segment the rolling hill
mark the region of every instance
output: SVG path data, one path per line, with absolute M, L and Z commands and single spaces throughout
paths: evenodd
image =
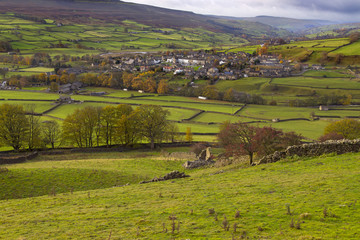
M 239 20 L 235 21 L 222 19 L 217 17 L 201 15 L 185 11 L 173 10 L 145 5 L 119 1 L 108 1 L 104 0 L 90 1 L 63 0 L 0 0 L 0 13 L 10 12 L 20 14 L 28 18 L 36 19 L 40 22 L 44 19 L 52 19 L 64 23 L 80 23 L 87 24 L 90 22 L 95 22 L 99 25 L 109 23 L 116 23 L 120 24 L 125 20 L 135 21 L 148 26 L 164 28 L 202 28 L 217 33 L 229 33 L 237 35 L 244 34 L 248 34 L 251 36 L 260 35 L 258 32 L 249 32 L 248 29 L 261 29 L 261 35 L 275 36 L 280 34 L 284 35 L 284 32 L 263 23 L 253 23 L 249 26 L 246 21 Z
M 300 19 L 286 18 L 282 17 L 264 16 L 256 16 L 258 17 L 248 18 L 242 18 L 242 20 L 253 22 L 262 23 L 276 28 L 283 29 L 293 32 L 298 32 L 303 31 L 309 29 L 320 27 L 326 25 L 334 24 L 334 22 L 332 22 L 324 20 L 318 20 Z

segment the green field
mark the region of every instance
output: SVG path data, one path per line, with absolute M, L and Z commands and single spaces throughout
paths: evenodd
M 206 101 L 195 98 L 191 98 L 174 96 L 166 96 L 140 97 L 126 98 L 138 92 L 125 92 L 121 90 L 117 90 L 104 88 L 88 88 L 87 91 L 106 91 L 114 97 L 98 96 L 76 95 L 70 96 L 75 99 L 83 101 L 82 103 L 64 104 L 47 113 L 46 120 L 53 119 L 60 120 L 65 119 L 67 115 L 72 113 L 77 109 L 88 106 L 103 107 L 107 105 L 130 104 L 135 108 L 139 105 L 144 104 L 152 104 L 161 106 L 170 112 L 168 120 L 180 122 L 176 123 L 180 132 L 185 133 L 187 128 L 191 127 L 192 132 L 197 133 L 215 133 L 219 132 L 219 125 L 225 121 L 238 122 L 251 122 L 266 121 L 260 126 L 267 125 L 272 125 L 277 128 L 287 131 L 295 131 L 310 139 L 316 139 L 321 136 L 328 121 L 297 121 L 298 118 L 311 120 L 311 114 L 314 114 L 322 119 L 331 120 L 339 120 L 339 118 L 352 117 L 360 117 L 360 112 L 358 107 L 348 106 L 331 107 L 330 111 L 321 111 L 316 107 L 301 108 L 281 106 L 259 105 L 249 105 L 235 116 L 231 115 L 241 108 L 243 105 L 218 101 Z M 9 99 L 43 99 L 55 101 L 59 95 L 34 91 L 0 91 L 0 98 Z M 27 108 L 34 105 L 36 113 L 41 113 L 53 107 L 52 102 L 34 101 L 9 101 L 5 100 L 0 103 L 18 104 Z M 278 101 L 282 101 L 295 100 L 300 98 L 280 95 L 265 96 L 270 100 L 275 98 Z M 194 141 L 214 141 L 216 137 L 212 135 L 206 135 L 204 136 L 194 135 Z M 190 118 L 200 111 L 206 111 L 189 122 L 181 122 L 182 120 Z M 295 119 L 289 122 L 271 123 L 273 118 L 279 118 L 280 120 Z M 337 80 L 337 78 L 329 78 L 329 80 Z
M 296 118 L 305 118 L 309 119 L 310 117 L 310 113 L 314 112 L 316 114 L 320 113 L 319 109 L 317 108 L 300 108 L 292 107 L 272 106 L 250 105 L 249 105 L 241 111 L 238 115 L 257 119 L 271 120 L 274 118 L 279 118 L 280 120 Z
M 314 70 L 309 70 L 311 71 L 306 71 L 303 75 L 303 76 L 308 77 L 319 77 L 336 78 L 348 78 L 353 77 L 355 76 L 350 73 L 345 71 L 346 70 L 341 71 L 331 70 L 324 71 Z
M 271 127 L 283 130 L 285 132 L 294 132 L 298 134 L 301 134 L 306 140 L 310 140 L 311 141 L 316 140 L 324 134 L 324 130 L 326 126 L 331 122 L 326 120 L 314 121 L 297 120 L 293 121 L 289 121 L 274 123 L 263 123 L 255 124 L 260 127 L 267 126 L 271 126 Z
M 190 178 L 141 185 L 137 184 L 139 180 L 162 176 L 166 173 L 181 168 L 182 161 L 167 161 L 149 153 L 135 152 L 127 158 L 118 153 L 100 154 L 75 154 L 71 160 L 72 155 L 45 157 L 23 164 L 3 166 L 9 170 L 0 172 L 0 180 L 8 186 L 0 189 L 1 197 L 8 200 L 0 200 L 0 214 L 2 215 L 0 229 L 2 239 L 235 239 L 358 239 L 360 230 L 358 222 L 360 215 L 358 203 L 360 182 L 359 173 L 359 154 L 347 154 L 340 156 L 326 156 L 302 159 L 296 158 L 284 160 L 277 163 L 250 167 L 242 165 L 186 171 Z M 231 226 L 228 231 L 224 230 L 224 224 Z M 214 209 L 214 214 L 209 213 L 209 209 Z M 119 187 L 126 183 L 131 185 Z
M 355 42 L 350 45 L 342 47 L 331 53 L 334 54 L 343 54 L 347 56 L 358 55 L 360 55 L 360 42 Z
M 49 72 L 53 72 L 54 70 L 53 68 L 37 67 L 33 67 L 35 68 L 28 68 L 23 70 L 27 72 L 42 73 Z
M 52 102 L 34 101 L 0 101 L 0 104 L 6 103 L 8 104 L 12 104 L 19 105 L 23 106 L 25 111 L 30 111 L 34 110 L 35 113 L 42 113 L 54 107 L 54 103 L 53 105 Z
M 290 78 L 277 78 L 273 79 L 272 84 L 284 85 L 295 86 L 309 87 L 316 88 L 322 88 L 329 89 L 327 88 L 338 89 L 350 89 L 359 90 L 360 88 L 359 82 L 356 80 L 347 79 L 339 78 L 321 78 L 299 77 L 292 77 Z

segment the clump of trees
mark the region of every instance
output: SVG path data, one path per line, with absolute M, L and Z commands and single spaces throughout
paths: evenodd
M 352 95 L 348 94 L 342 95 L 332 94 L 330 95 L 325 95 L 313 97 L 303 100 L 298 99 L 289 101 L 289 106 L 292 107 L 305 107 L 309 106 L 330 105 L 347 105 L 351 104 L 352 99 Z
M 349 139 L 351 140 L 354 139 L 360 138 L 360 123 L 358 120 L 350 119 L 344 119 L 339 121 L 333 122 L 327 125 L 324 130 L 324 135 L 319 138 L 320 141 L 332 140 Z
M 6 52 L 11 51 L 13 50 L 11 44 L 9 42 L 5 41 L 0 41 L 0 52 Z
M 253 165 L 253 160 L 255 155 L 259 156 L 264 156 L 272 153 L 276 151 L 282 150 L 289 146 L 301 144 L 302 136 L 292 132 L 286 132 L 270 127 L 262 127 L 262 128 L 250 125 L 246 123 L 239 122 L 235 123 L 225 122 L 221 127 L 218 135 L 218 139 L 221 145 L 225 148 L 226 154 L 229 157 L 238 157 L 244 155 L 249 155 L 250 164 Z
M 13 147 L 16 151 L 23 148 L 33 149 L 46 147 L 50 145 L 52 149 L 58 145 L 63 144 L 78 147 L 108 146 L 118 144 L 129 146 L 142 142 L 149 142 L 152 149 L 155 148 L 155 144 L 165 141 L 176 141 L 178 134 L 178 128 L 172 123 L 167 121 L 167 117 L 170 113 L 159 106 L 149 105 L 143 105 L 135 109 L 128 105 L 124 105 L 100 107 L 87 107 L 75 110 L 74 113 L 68 115 L 64 121 L 61 128 L 56 121 L 50 121 L 40 122 L 40 118 L 34 113 L 34 109 L 32 108 L 26 112 L 22 106 L 6 104 L 0 105 L 0 143 L 4 145 Z

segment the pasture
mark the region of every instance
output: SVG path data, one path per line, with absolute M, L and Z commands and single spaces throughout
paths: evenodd
M 305 108 L 289 107 L 282 105 L 277 106 L 265 105 L 248 105 L 235 116 L 233 114 L 243 106 L 242 104 L 210 100 L 200 100 L 196 98 L 173 96 L 164 96 L 153 94 L 146 96 L 137 92 L 119 90 L 103 88 L 88 88 L 88 92 L 104 91 L 110 94 L 103 96 L 75 95 L 70 96 L 75 100 L 80 101 L 70 104 L 63 104 L 46 113 L 43 119 L 55 119 L 60 122 L 77 109 L 88 106 L 103 107 L 107 105 L 130 104 L 135 108 L 139 105 L 146 104 L 151 104 L 158 105 L 169 111 L 169 115 L 168 120 L 175 121 L 181 133 L 185 134 L 187 128 L 190 127 L 193 133 L 200 133 L 205 135 L 199 135 L 195 134 L 193 137 L 194 141 L 214 141 L 216 138 L 215 134 L 219 131 L 220 124 L 226 121 L 235 122 L 253 122 L 253 124 L 262 126 L 269 125 L 287 131 L 295 131 L 300 134 L 309 139 L 316 139 L 322 135 L 324 127 L 327 125 L 329 120 L 338 120 L 345 117 L 360 117 L 360 112 L 358 108 L 354 106 L 350 107 L 331 107 L 329 111 L 324 112 L 314 107 Z M 1 103 L 20 104 L 27 108 L 34 107 L 36 113 L 41 113 L 55 106 L 53 104 L 60 95 L 38 91 L 3 91 L 0 91 Z M 283 100 L 285 104 L 290 99 L 299 99 L 298 97 L 285 95 L 271 95 L 263 97 L 270 99 L 275 99 L 279 102 Z M 312 115 L 320 117 L 322 121 L 310 121 Z M 280 123 L 271 123 L 274 118 L 280 119 Z M 340 81 L 336 78 L 327 78 L 331 81 Z M 236 84 L 242 80 L 236 81 L 228 81 Z M 245 79 L 249 85 L 251 79 Z M 289 119 L 292 121 L 283 122 L 281 121 Z M 202 113 L 194 118 L 192 117 L 201 112 Z M 190 118 L 193 118 L 189 121 L 184 121 Z M 298 121 L 299 118 L 304 120 Z
M 182 161 L 172 161 L 161 159 L 158 153 L 134 153 L 129 160 L 120 153 L 77 155 L 71 160 L 72 155 L 57 156 L 51 161 L 44 156 L 24 164 L 3 166 L 8 170 L 0 172 L 1 181 L 9 182 L 10 193 L 6 187 L 0 190 L 2 198 L 7 200 L 0 200 L 1 223 L 0 227 L 1 237 L 5 239 L 70 239 L 117 239 L 121 238 L 130 239 L 221 239 L 241 238 L 302 239 L 320 238 L 329 239 L 358 239 L 360 211 L 357 203 L 359 196 L 359 154 L 332 155 L 303 159 L 295 158 L 283 160 L 278 163 L 249 167 L 245 164 L 186 171 L 192 177 L 162 182 L 139 185 L 137 181 L 163 175 L 173 170 L 181 169 Z M 18 197 L 23 199 L 12 199 Z

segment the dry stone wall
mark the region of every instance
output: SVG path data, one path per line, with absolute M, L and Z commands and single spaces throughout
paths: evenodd
M 305 144 L 293 146 L 288 147 L 285 151 L 277 152 L 266 156 L 261 159 L 258 164 L 271 163 L 276 162 L 284 158 L 289 157 L 295 156 L 304 157 L 314 157 L 326 154 L 332 153 L 341 154 L 353 152 L 360 152 L 360 139 L 352 140 L 347 140 L 332 140 L 320 143 L 315 143 Z

